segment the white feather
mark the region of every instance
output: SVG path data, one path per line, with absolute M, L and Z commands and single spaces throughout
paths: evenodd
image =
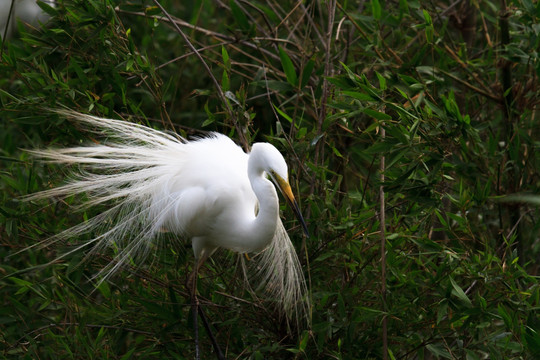
M 29 151 L 35 156 L 51 162 L 77 166 L 79 170 L 67 184 L 31 195 L 26 199 L 60 198 L 85 193 L 88 198 L 82 206 L 89 207 L 104 203 L 112 207 L 98 215 L 53 237 L 49 242 L 75 237 L 87 233 L 98 233 L 96 237 L 83 243 L 70 253 L 86 248 L 92 253 L 113 245 L 118 249 L 115 259 L 99 273 L 102 282 L 129 261 L 147 254 L 152 243 L 165 228 L 185 239 L 192 239 L 195 257 L 203 260 L 217 248 L 222 247 L 241 253 L 256 252 L 257 264 L 254 276 L 267 291 L 269 297 L 282 303 L 283 309 L 289 318 L 294 314 L 298 320 L 308 314 L 309 305 L 305 281 L 297 255 L 278 215 L 277 195 L 274 187 L 262 173 L 252 181 L 248 177 L 248 165 L 251 154 L 247 154 L 226 136 L 215 133 L 205 138 L 191 141 L 143 126 L 118 120 L 104 119 L 68 111 L 57 111 L 61 114 L 108 138 L 103 144 L 60 149 L 37 150 Z M 252 159 L 253 163 L 268 161 L 286 181 L 286 164 L 279 153 L 268 155 L 266 146 L 255 144 Z M 260 213 L 256 214 L 258 203 L 256 191 L 262 203 Z M 269 235 L 264 235 L 265 229 L 271 229 Z M 262 231 L 255 231 L 255 223 Z

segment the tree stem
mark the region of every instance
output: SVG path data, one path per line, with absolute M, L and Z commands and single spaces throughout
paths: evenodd
M 385 177 L 384 173 L 385 169 L 385 157 L 384 154 L 381 158 L 380 167 L 380 180 L 381 184 L 379 188 L 380 206 L 380 229 L 381 251 L 381 288 L 384 316 L 382 320 L 382 330 L 383 352 L 383 359 L 387 360 L 388 356 L 388 347 L 387 324 L 386 286 L 386 249 L 385 245 L 386 241 L 385 232 L 385 198 L 384 185 Z M 385 136 L 385 130 L 383 126 L 381 126 L 380 131 L 381 137 L 384 142 Z

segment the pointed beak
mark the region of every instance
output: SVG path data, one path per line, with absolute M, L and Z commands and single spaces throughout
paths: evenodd
M 278 175 L 273 173 L 269 175 L 277 186 L 289 205 L 292 209 L 298 219 L 301 223 L 303 229 L 306 236 L 309 238 L 309 232 L 306 224 L 294 196 L 290 185 L 287 180 L 283 179 Z

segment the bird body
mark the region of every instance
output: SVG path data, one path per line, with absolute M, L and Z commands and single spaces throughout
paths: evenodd
M 176 233 L 183 233 L 188 237 L 193 239 L 195 255 L 198 259 L 204 250 L 210 251 L 219 247 L 242 253 L 260 251 L 268 245 L 273 237 L 278 216 L 277 195 L 274 186 L 265 179 L 268 184 L 261 185 L 268 191 L 271 216 L 266 227 L 255 229 L 256 218 L 257 197 L 247 176 L 249 156 L 229 138 L 220 134 L 213 134 L 209 137 L 184 144 L 186 155 L 184 160 L 178 160 L 177 172 L 163 187 L 156 189 L 160 194 L 154 197 L 156 209 L 161 209 L 163 198 L 171 203 L 171 211 L 163 215 L 163 226 Z
M 111 204 L 109 208 L 90 219 L 53 237 L 52 241 L 91 232 L 99 234 L 94 238 L 84 242 L 71 252 L 87 248 L 97 251 L 113 244 L 118 250 L 116 257 L 101 273 L 105 279 L 133 258 L 149 251 L 149 244 L 165 230 L 186 239 L 191 239 L 196 263 L 195 270 L 219 247 L 242 253 L 260 253 L 256 276 L 273 299 L 282 303 L 284 311 L 290 316 L 301 316 L 298 312 L 307 313 L 306 286 L 297 255 L 279 217 L 279 200 L 275 185 L 279 188 L 307 230 L 288 184 L 287 165 L 278 150 L 268 143 L 255 143 L 248 155 L 229 138 L 217 133 L 191 141 L 143 126 L 118 120 L 104 119 L 68 111 L 58 112 L 106 138 L 103 143 L 78 147 L 29 151 L 35 155 L 48 161 L 76 166 L 79 170 L 67 184 L 31 195 L 29 199 L 64 197 L 81 193 L 88 194 L 83 206 L 89 207 L 104 203 Z

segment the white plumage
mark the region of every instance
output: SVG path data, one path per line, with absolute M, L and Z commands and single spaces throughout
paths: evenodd
M 118 251 L 114 261 L 101 271 L 102 279 L 106 278 L 128 261 L 148 251 L 150 243 L 165 230 L 192 241 L 197 269 L 219 246 L 240 253 L 257 253 L 258 268 L 256 276 L 271 298 L 281 302 L 287 315 L 305 316 L 309 306 L 304 278 L 295 250 L 279 217 L 279 202 L 275 186 L 268 178 L 272 179 L 292 206 L 307 233 L 306 227 L 288 184 L 286 163 L 279 151 L 269 143 L 255 143 L 248 155 L 228 137 L 215 133 L 208 137 L 191 141 L 143 126 L 118 120 L 104 119 L 67 111 L 58 112 L 107 138 L 102 144 L 69 148 L 30 151 L 36 156 L 52 162 L 79 166 L 70 182 L 62 186 L 31 195 L 29 199 L 64 197 L 85 192 L 88 198 L 82 206 L 92 206 L 103 203 L 111 204 L 110 208 L 91 219 L 61 233 L 49 241 L 74 237 L 83 233 L 97 233 L 96 237 L 82 244 L 73 251 L 88 247 L 95 252 L 114 244 Z

